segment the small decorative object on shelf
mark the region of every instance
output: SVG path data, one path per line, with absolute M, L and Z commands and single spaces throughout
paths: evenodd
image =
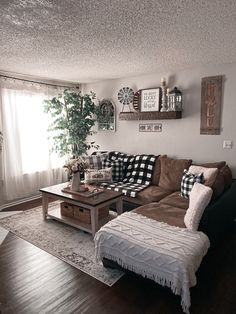
M 169 111 L 182 111 L 182 95 L 181 91 L 176 88 L 178 87 L 174 87 L 174 89 L 169 92 L 168 100 L 169 106 Z
M 133 108 L 137 111 L 141 110 L 140 109 L 140 98 L 141 90 L 139 90 L 134 94 L 133 101 Z
M 63 166 L 71 177 L 71 190 L 74 191 L 78 191 L 82 192 L 86 190 L 85 185 L 80 183 L 80 174 L 83 172 L 85 172 L 88 166 L 88 164 L 81 158 L 77 158 L 75 159 L 71 159 Z
M 131 111 L 130 104 L 133 102 L 134 92 L 131 88 L 127 87 L 123 87 L 123 88 L 119 90 L 118 95 L 118 100 L 123 104 L 122 111 L 123 112 L 124 110 L 124 108 L 127 104 L 129 108 L 130 113 Z
M 169 111 L 168 110 L 167 101 L 166 92 L 167 94 L 167 89 L 166 82 L 165 78 L 161 78 L 161 82 L 162 98 L 162 107 L 160 111 L 163 112 Z

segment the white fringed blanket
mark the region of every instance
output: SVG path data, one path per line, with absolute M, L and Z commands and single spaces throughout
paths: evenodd
M 169 287 L 173 293 L 181 296 L 181 304 L 184 312 L 189 313 L 189 309 L 191 304 L 190 297 L 190 287 L 196 285 L 196 278 L 195 274 L 200 264 L 210 245 L 208 237 L 204 233 L 171 226 L 165 223 L 158 222 L 136 213 L 128 212 L 119 216 L 102 227 L 95 235 L 95 247 L 97 260 L 102 260 L 103 257 L 107 258 L 116 262 L 123 267 L 155 281 L 160 285 Z

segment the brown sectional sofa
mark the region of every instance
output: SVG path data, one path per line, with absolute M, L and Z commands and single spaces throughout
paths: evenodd
M 185 227 L 184 221 L 184 217 L 189 205 L 189 201 L 180 195 L 181 181 L 184 169 L 188 169 L 192 162 L 190 159 L 178 159 L 168 158 L 165 154 L 156 159 L 155 165 L 152 178 L 152 184 L 137 194 L 136 198 L 124 196 L 124 201 L 127 207 L 144 216 L 173 225 L 181 227 Z M 214 183 L 212 186 L 213 192 L 212 200 L 205 210 L 198 229 L 209 235 L 208 236 L 213 246 L 232 225 L 236 216 L 236 183 L 233 183 L 231 171 L 224 161 L 202 164 L 200 165 L 209 168 L 218 168 L 218 173 Z

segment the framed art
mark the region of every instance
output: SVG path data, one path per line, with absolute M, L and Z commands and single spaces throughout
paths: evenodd
M 152 89 L 143 89 L 141 90 L 140 105 L 140 112 L 155 112 L 160 110 L 161 92 L 161 88 L 154 88 Z
M 221 75 L 219 76 L 215 76 L 202 78 L 201 99 L 201 119 L 200 134 L 215 135 L 220 134 L 221 120 L 221 112 L 222 90 L 222 86 L 223 76 Z

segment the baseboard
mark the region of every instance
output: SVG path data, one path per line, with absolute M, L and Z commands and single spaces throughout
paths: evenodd
M 22 199 L 12 202 L 4 204 L 0 206 L 0 211 L 2 211 L 4 209 L 17 205 L 30 201 L 36 200 L 41 198 L 41 194 L 40 194 L 38 195 L 37 195 L 30 197 Z

